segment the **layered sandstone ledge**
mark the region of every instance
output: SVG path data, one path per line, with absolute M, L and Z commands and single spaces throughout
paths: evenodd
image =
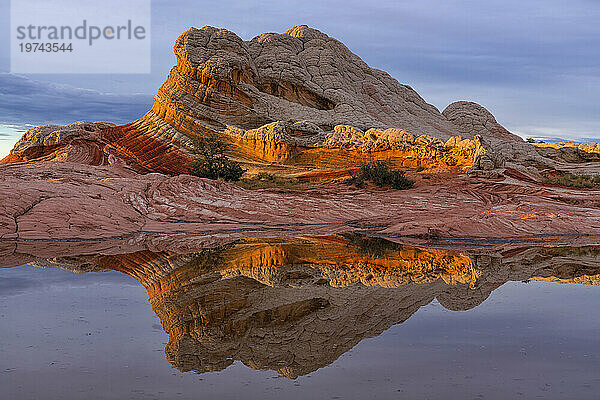
M 593 153 L 600 154 L 600 143 L 589 142 L 587 143 L 580 143 L 561 141 L 563 142 L 551 143 L 537 143 L 533 144 L 537 147 L 558 149 L 565 148 L 574 148 L 578 149 L 587 153 Z
M 564 142 L 558 142 L 556 143 L 534 143 L 539 152 L 546 157 L 556 160 L 570 162 L 576 164 L 580 164 L 590 162 L 600 163 L 600 143 L 586 143 Z
M 111 166 L 93 166 L 64 162 L 41 162 L 1 166 L 0 184 L 0 240 L 85 240 L 143 233 L 186 233 L 228 235 L 234 237 L 253 237 L 275 232 L 279 235 L 334 233 L 342 231 L 363 231 L 376 234 L 418 238 L 469 238 L 473 240 L 520 240 L 558 236 L 575 240 L 581 235 L 593 242 L 600 233 L 600 191 L 543 186 L 510 178 L 491 180 L 466 176 L 435 180 L 423 180 L 413 189 L 402 191 L 369 188 L 359 189 L 342 184 L 317 186 L 303 190 L 247 190 L 233 184 L 183 175 L 172 177 L 155 173 L 141 175 L 128 169 Z

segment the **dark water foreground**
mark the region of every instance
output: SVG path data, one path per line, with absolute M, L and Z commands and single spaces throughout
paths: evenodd
M 413 247 L 352 234 L 321 237 L 254 239 L 200 246 L 172 242 L 169 250 L 132 249 L 132 242 L 100 245 L 30 244 L 15 247 L 4 259 L 5 268 L 0 268 L 0 399 L 90 399 L 307 398 L 508 399 L 598 399 L 600 387 L 600 247 L 508 246 L 480 249 L 460 249 Z M 27 260 L 28 265 L 10 267 L 20 260 Z

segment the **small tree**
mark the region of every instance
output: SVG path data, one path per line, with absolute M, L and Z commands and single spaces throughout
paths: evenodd
M 357 186 L 362 187 L 365 181 L 369 181 L 379 187 L 389 186 L 395 189 L 407 189 L 412 188 L 415 182 L 412 180 L 405 177 L 405 173 L 401 170 L 393 169 L 391 165 L 388 161 L 379 160 L 362 165 L 357 173 L 351 178 L 351 182 Z
M 192 167 L 190 171 L 191 174 L 199 177 L 211 179 L 222 179 L 226 181 L 239 181 L 245 170 L 241 167 L 239 163 L 229 159 L 224 153 L 228 147 L 221 139 L 214 137 L 198 137 L 192 139 L 193 148 L 192 152 L 196 155 L 198 160 Z

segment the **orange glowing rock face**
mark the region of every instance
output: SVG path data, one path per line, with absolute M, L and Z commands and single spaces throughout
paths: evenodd
M 151 110 L 139 119 L 123 126 L 116 126 L 106 123 L 77 123 L 65 127 L 47 126 L 34 129 L 27 133 L 3 163 L 50 160 L 75 162 L 96 165 L 124 165 L 140 172 L 159 172 L 173 175 L 189 171 L 194 158 L 190 156 L 191 137 L 217 136 L 230 145 L 227 155 L 239 162 L 251 173 L 276 170 L 281 175 L 303 176 L 307 179 L 326 179 L 330 170 L 336 170 L 338 176 L 363 163 L 376 160 L 388 160 L 396 166 L 408 169 L 437 169 L 463 172 L 474 165 L 479 143 L 472 139 L 474 134 L 514 141 L 516 137 L 503 130 L 483 107 L 462 102 L 454 104 L 443 114 L 426 102 L 411 88 L 400 83 L 388 75 L 367 65 L 341 43 L 314 29 L 299 25 L 282 34 L 264 34 L 245 42 L 230 31 L 208 27 L 187 30 L 177 40 L 174 47 L 177 63 L 157 93 Z M 465 128 L 465 124 L 477 128 L 477 133 Z M 488 122 L 478 125 L 480 119 Z
M 133 160 L 133 163 L 141 166 L 148 171 L 158 172 L 172 175 L 184 173 L 188 172 L 193 161 L 189 155 L 171 143 L 166 142 L 157 138 L 150 132 L 144 131 L 144 126 L 138 122 L 107 128 L 102 131 L 102 138 L 105 140 L 119 152 L 123 154 L 122 158 L 129 160 Z
M 439 169 L 446 171 L 464 172 L 473 165 L 474 153 L 473 149 L 461 149 L 441 146 L 437 148 L 426 147 L 415 144 L 407 144 L 402 148 L 364 151 L 357 149 L 319 147 L 315 148 L 264 141 L 244 139 L 230 139 L 231 147 L 228 155 L 241 161 L 251 172 L 276 171 L 282 175 L 291 175 L 310 180 L 326 179 L 332 177 L 347 176 L 360 165 L 377 160 L 384 160 L 399 168 L 410 170 Z M 276 164 L 278 168 L 274 169 L 270 164 Z
M 192 161 L 188 153 L 172 143 L 157 138 L 155 133 L 148 130 L 146 125 L 139 121 L 121 126 L 105 123 L 94 123 L 83 121 L 64 126 L 49 125 L 33 128 L 25 133 L 8 156 L 1 161 L 2 165 L 20 162 L 60 161 L 97 166 L 105 165 L 126 166 L 140 173 L 153 172 L 159 172 L 172 175 L 187 172 Z
M 569 151 L 574 154 L 582 154 L 579 152 L 590 153 L 588 157 L 599 160 L 600 156 L 595 156 L 595 154 L 600 155 L 600 143 L 593 143 L 595 142 L 587 143 L 565 142 L 559 142 L 557 143 L 534 143 L 535 146 L 541 148 L 550 148 L 559 150 L 562 149 Z M 580 152 L 575 151 L 579 150 Z
M 10 164 L 15 163 L 22 162 L 26 161 L 24 159 L 18 156 L 11 153 L 12 154 L 9 154 L 2 159 L 0 161 L 0 165 Z

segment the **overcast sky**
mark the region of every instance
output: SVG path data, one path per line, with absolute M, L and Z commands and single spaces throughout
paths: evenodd
M 198 1 L 154 0 L 152 4 L 152 73 L 143 75 L 0 75 L 0 123 L 62 123 L 82 119 L 120 122 L 136 118 L 149 108 L 154 94 L 175 62 L 171 47 L 177 36 L 191 26 L 211 25 L 232 30 L 246 40 L 264 32 L 282 32 L 295 25 L 308 24 L 340 40 L 373 67 L 385 70 L 401 82 L 410 85 L 428 101 L 441 110 L 455 100 L 472 100 L 485 106 L 510 130 L 523 136 L 557 136 L 569 138 L 600 138 L 600 0 L 485 0 L 283 1 L 258 1 L 240 0 Z M 0 72 L 9 72 L 9 0 L 0 0 Z M 0 127 L 0 155 L 8 141 Z

